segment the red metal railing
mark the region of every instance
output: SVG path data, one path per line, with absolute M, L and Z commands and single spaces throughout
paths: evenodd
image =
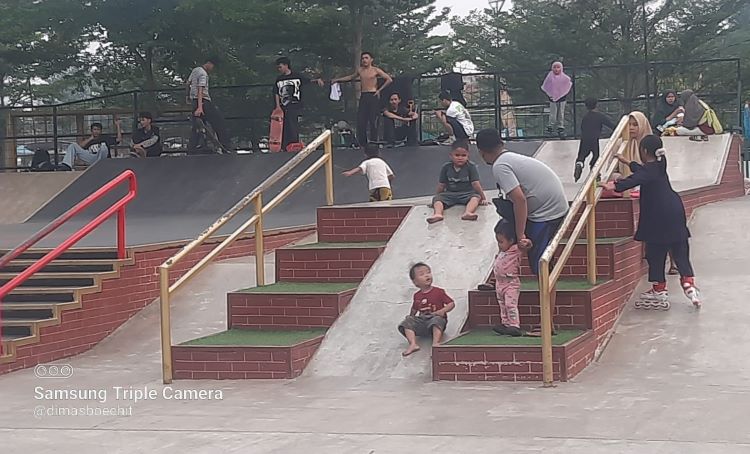
M 0 308 L 3 299 L 11 292 L 36 273 L 45 267 L 114 215 L 117 214 L 117 251 L 119 260 L 126 258 L 125 227 L 125 207 L 137 196 L 137 183 L 134 171 L 126 170 L 53 221 L 30 238 L 14 249 L 0 258 L 0 268 L 7 265 L 68 221 L 121 185 L 126 180 L 129 184 L 128 193 L 60 244 L 18 275 L 0 287 Z M 2 354 L 2 345 L 0 341 L 0 354 Z

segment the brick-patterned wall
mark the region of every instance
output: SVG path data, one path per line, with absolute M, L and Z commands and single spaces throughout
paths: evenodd
M 505 381 L 518 382 L 543 380 L 543 370 L 541 348 L 536 346 L 441 346 L 433 348 L 433 380 L 458 381 Z M 596 344 L 593 334 L 589 331 L 566 345 L 553 347 L 553 369 L 554 379 L 558 381 L 566 381 L 572 378 L 593 360 Z
M 634 208 L 637 204 L 636 200 L 622 198 L 624 199 L 604 199 L 600 201 L 596 208 L 596 224 L 597 238 L 616 238 L 629 237 L 633 235 L 635 231 L 635 218 L 633 214 Z M 573 229 L 579 220 L 584 208 L 583 206 L 566 233 L 566 237 L 569 237 Z M 587 238 L 587 232 L 584 227 L 581 238 Z
M 587 277 L 587 246 L 584 244 L 575 245 L 571 254 L 563 269 L 561 278 L 577 278 L 582 279 Z M 613 260 L 614 249 L 618 246 L 611 244 L 596 244 L 597 264 L 597 277 L 608 279 L 613 276 L 613 263 L 616 264 Z M 534 277 L 528 264 L 528 257 L 523 254 L 521 270 L 521 276 L 528 278 Z M 565 246 L 561 245 L 553 256 L 553 264 L 557 262 Z
M 393 235 L 412 207 L 395 206 L 393 207 L 320 207 L 317 211 L 318 241 L 323 242 L 361 242 L 388 241 Z
M 134 252 L 134 265 L 121 267 L 119 278 L 103 280 L 101 292 L 83 295 L 80 300 L 81 308 L 62 311 L 60 324 L 41 328 L 39 343 L 17 347 L 15 361 L 0 365 L 0 374 L 34 366 L 85 352 L 112 333 L 116 329 L 134 315 L 157 298 L 159 293 L 158 268 L 165 260 L 175 254 L 182 246 L 171 246 L 160 250 L 138 252 Z M 293 232 L 269 235 L 266 239 L 266 247 L 269 251 L 304 238 L 313 232 L 309 228 Z M 215 245 L 207 244 L 192 253 L 176 266 L 171 273 L 171 282 L 175 281 L 206 254 Z M 243 239 L 238 241 L 221 255 L 222 259 L 252 255 L 254 251 L 254 239 Z
M 352 289 L 338 294 L 283 294 L 261 293 L 229 293 L 228 298 L 228 328 L 257 329 L 300 329 L 330 327 L 350 302 L 356 290 Z
M 344 283 L 361 281 L 384 250 L 385 246 L 380 247 L 342 248 L 300 248 L 280 249 L 276 250 L 276 276 L 278 281 L 293 282 L 337 282 Z
M 174 379 L 211 379 L 215 380 L 254 379 L 291 379 L 299 376 L 322 342 L 324 336 L 320 336 L 314 339 L 289 347 L 216 346 L 172 346 L 172 362 Z
M 591 329 L 591 294 L 587 291 L 579 292 L 558 292 L 555 309 L 553 316 L 555 325 L 563 329 Z M 481 328 L 488 328 L 500 324 L 499 308 L 494 291 L 469 291 L 469 314 L 466 325 L 466 329 Z M 522 326 L 526 329 L 540 325 L 539 291 L 532 292 L 522 292 L 519 304 L 519 310 Z

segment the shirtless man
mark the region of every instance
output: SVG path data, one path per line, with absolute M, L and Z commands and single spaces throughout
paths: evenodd
M 359 102 L 357 121 L 357 140 L 360 146 L 365 146 L 370 140 L 377 141 L 377 119 L 382 110 L 379 108 L 381 91 L 393 82 L 392 77 L 379 68 L 373 65 L 374 58 L 370 52 L 363 52 L 361 55 L 361 63 L 356 72 L 348 76 L 332 80 L 331 83 L 350 82 L 348 81 L 359 80 L 361 84 L 361 96 Z M 377 83 L 378 77 L 382 78 L 386 81 L 378 90 Z M 369 127 L 369 137 L 368 134 L 368 125 Z

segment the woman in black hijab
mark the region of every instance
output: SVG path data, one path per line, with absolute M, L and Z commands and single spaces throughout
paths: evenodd
M 671 89 L 665 91 L 659 101 L 656 112 L 652 119 L 652 123 L 660 134 L 668 127 L 680 124 L 684 115 L 684 109 L 679 102 L 677 92 Z

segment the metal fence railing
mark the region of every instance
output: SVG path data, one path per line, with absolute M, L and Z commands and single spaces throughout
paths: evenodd
M 190 106 L 185 102 L 185 88 L 167 88 L 150 91 L 133 91 L 54 105 L 6 108 L 0 109 L 0 165 L 2 169 L 28 169 L 34 150 L 43 149 L 53 154 L 55 162 L 59 161 L 67 146 L 87 134 L 91 123 L 102 122 L 106 133 L 114 133 L 115 116 L 122 118 L 126 142 L 136 125 L 137 113 L 142 110 L 152 111 L 161 130 L 165 153 L 185 152 L 190 132 Z M 575 85 L 567 99 L 565 136 L 576 138 L 585 112 L 584 99 L 592 97 L 599 99 L 599 109 L 615 119 L 635 109 L 651 115 L 661 92 L 667 89 L 691 89 L 712 106 L 727 129 L 741 127 L 741 74 L 739 59 L 713 59 L 675 62 L 657 62 L 565 68 Z M 539 86 L 548 71 L 544 70 L 479 72 L 462 75 L 464 86 L 463 94 L 477 130 L 486 127 L 497 127 L 507 139 L 538 139 L 544 137 L 549 115 L 549 105 Z M 272 84 L 211 87 L 212 98 L 225 115 L 234 147 L 256 152 L 266 150 L 270 113 L 273 107 Z M 305 108 L 301 124 L 302 141 L 312 141 L 322 129 L 334 129 L 334 145 L 345 143 L 335 127 L 342 120 L 355 130 L 357 94 L 354 84 L 343 84 L 343 100 L 334 103 L 328 99 L 329 90 L 312 85 L 304 88 Z M 430 140 L 444 132 L 433 111 L 439 107 L 438 100 L 443 75 L 424 75 L 407 80 L 400 88 L 411 93 L 420 114 L 419 126 L 420 140 Z

